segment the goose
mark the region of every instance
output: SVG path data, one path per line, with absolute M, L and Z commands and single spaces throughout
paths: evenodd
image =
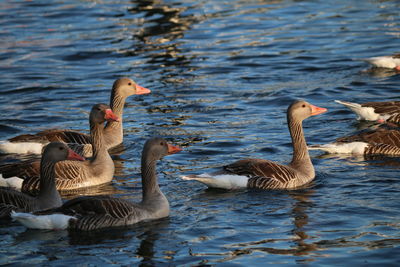
M 103 196 L 86 196 L 75 198 L 64 203 L 61 207 L 38 213 L 31 213 L 13 212 L 11 217 L 29 228 L 38 229 L 66 229 L 82 231 L 88 231 L 103 228 L 132 225 L 141 221 L 158 219 L 169 216 L 169 203 L 167 199 L 160 189 L 157 181 L 156 172 L 156 162 L 164 156 L 182 151 L 180 147 L 168 144 L 163 138 L 156 137 L 150 139 L 145 143 L 142 154 L 141 163 L 142 185 L 142 202 L 136 203 L 126 200 L 105 195 Z
M 311 145 L 307 148 L 310 150 L 320 150 L 332 154 L 342 154 L 365 155 L 379 155 L 396 156 L 400 155 L 400 130 L 390 129 L 385 127 L 381 127 L 375 130 L 368 130 L 349 136 L 339 138 L 333 143 L 318 145 Z
M 358 120 L 376 121 L 380 123 L 387 122 L 398 124 L 400 121 L 400 101 L 392 101 L 372 102 L 368 102 L 360 104 L 358 103 L 336 100 L 335 102 L 343 105 L 355 112 Z
M 52 141 L 59 141 L 67 143 L 73 143 L 74 145 L 70 145 L 75 151 L 86 157 L 92 156 L 92 153 L 90 135 L 72 130 L 62 130 L 53 129 L 49 130 L 45 130 L 35 134 L 27 134 L 14 137 L 6 141 L 0 141 L 0 152 L 5 153 L 22 153 L 40 154 L 43 146 Z M 138 95 L 147 94 L 151 92 L 150 90 L 139 85 L 129 78 L 124 77 L 116 80 L 112 87 L 110 99 L 110 106 L 116 116 L 121 119 L 117 121 L 112 121 L 108 122 L 104 130 L 104 140 L 106 148 L 110 149 L 122 143 L 123 139 L 123 123 L 122 121 L 124 105 L 127 98 L 132 95 Z
M 222 167 L 222 169 L 216 172 L 197 175 L 191 175 L 183 176 L 182 179 L 187 180 L 194 180 L 203 183 L 209 187 L 225 189 L 258 188 L 256 189 L 291 189 L 302 186 L 315 178 L 315 171 L 308 152 L 302 126 L 302 121 L 308 117 L 326 112 L 327 109 L 318 107 L 301 100 L 296 100 L 287 108 L 287 118 L 289 130 L 292 139 L 293 151 L 292 161 L 287 165 L 283 165 L 269 160 L 249 158 L 240 160 Z
M 36 197 L 8 188 L 0 187 L 0 219 L 9 218 L 12 210 L 20 212 L 30 212 L 52 208 L 58 207 L 62 205 L 62 201 L 59 193 L 56 189 L 55 182 L 55 164 L 60 161 L 69 160 L 75 160 L 82 161 L 85 159 L 73 151 L 65 143 L 57 142 L 53 142 L 45 146 L 42 156 L 40 167 L 40 186 L 39 193 Z
M 98 185 L 106 183 L 112 180 L 114 173 L 114 164 L 112 159 L 108 152 L 107 148 L 104 144 L 104 121 L 117 121 L 118 117 L 113 112 L 109 106 L 105 104 L 97 104 L 92 107 L 89 118 L 91 139 L 92 141 L 93 157 L 82 162 L 76 161 L 65 161 L 57 163 L 55 168 L 56 178 L 56 186 L 57 190 L 69 190 Z M 31 192 L 39 189 L 39 184 L 40 180 L 38 176 L 40 167 L 40 161 L 25 162 L 0 166 L 0 172 L 5 178 L 10 177 L 17 177 L 23 179 L 21 191 L 26 192 Z
M 386 56 L 382 56 L 367 58 L 361 59 L 361 60 L 369 63 L 376 67 L 381 68 L 387 68 L 394 69 L 399 71 L 400 69 L 400 54 L 393 54 L 395 55 Z

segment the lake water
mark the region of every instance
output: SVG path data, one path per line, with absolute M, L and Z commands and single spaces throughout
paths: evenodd
M 372 125 L 356 122 L 354 114 L 332 101 L 336 99 L 360 102 L 389 100 L 400 100 L 400 76 L 391 70 L 371 70 L 367 64 L 356 59 L 399 52 L 400 38 L 400 3 L 396 1 L 319 1 L 205 0 L 77 1 L 0 1 L 0 140 L 49 128 L 67 128 L 88 131 L 88 113 L 93 103 L 108 102 L 111 87 L 114 80 L 123 76 L 131 77 L 139 84 L 152 90 L 150 95 L 128 98 L 124 116 L 125 135 L 123 151 L 115 157 L 116 173 L 113 183 L 85 192 L 89 194 L 107 193 L 136 201 L 141 199 L 140 156 L 144 141 L 154 135 L 162 136 L 185 149 L 181 153 L 164 158 L 157 166 L 160 185 L 171 204 L 170 218 L 120 229 L 110 229 L 83 234 L 28 230 L 16 223 L 0 224 L 0 264 L 72 266 L 126 265 L 157 266 L 193 265 L 250 266 L 271 264 L 290 265 L 397 265 L 400 259 L 400 160 L 396 158 L 368 158 L 329 156 L 317 151 L 310 153 L 317 172 L 315 180 L 305 188 L 291 191 L 234 191 L 212 190 L 201 184 L 179 179 L 182 174 L 199 173 L 244 157 L 257 157 L 283 162 L 290 162 L 292 149 L 286 123 L 285 109 L 295 99 L 304 99 L 315 105 L 328 108 L 329 112 L 303 121 L 308 144 L 326 143 Z

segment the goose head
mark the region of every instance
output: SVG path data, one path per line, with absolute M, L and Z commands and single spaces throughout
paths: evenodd
M 52 142 L 44 147 L 43 152 L 43 157 L 45 157 L 49 160 L 55 162 L 66 160 L 74 160 L 83 161 L 86 159 L 76 153 L 67 146 L 67 144 L 60 142 Z
M 305 101 L 301 100 L 296 100 L 289 106 L 287 112 L 288 118 L 294 120 L 298 121 L 302 121 L 307 118 L 311 116 L 317 115 L 323 113 L 327 111 L 327 110 L 328 109 L 315 106 Z
M 167 155 L 169 155 L 177 153 L 183 150 L 180 147 L 169 144 L 165 139 L 159 137 L 155 137 L 150 139 L 145 143 L 143 150 L 143 155 L 147 155 L 152 156 L 154 160 L 158 160 Z
M 113 92 L 125 98 L 131 95 L 136 95 L 149 94 L 151 91 L 148 89 L 141 86 L 136 83 L 131 79 L 126 77 L 125 77 L 118 79 L 114 82 L 113 87 Z
M 92 108 L 90 114 L 90 121 L 92 121 L 94 123 L 101 124 L 105 122 L 106 121 L 119 121 L 119 117 L 114 114 L 109 105 L 100 103 L 101 104 L 95 104 Z

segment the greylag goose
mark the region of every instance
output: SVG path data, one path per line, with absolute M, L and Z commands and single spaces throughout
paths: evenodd
M 164 156 L 182 151 L 179 147 L 170 145 L 163 138 L 152 138 L 145 143 L 142 154 L 141 168 L 142 178 L 142 201 L 138 203 L 134 203 L 124 199 L 116 198 L 109 196 L 87 196 L 75 198 L 64 203 L 61 207 L 38 213 L 21 213 L 13 212 L 11 217 L 29 228 L 38 229 L 67 229 L 84 231 L 88 231 L 101 228 L 123 226 L 131 225 L 144 220 L 153 220 L 169 216 L 169 203 L 167 199 L 160 189 L 157 181 L 156 172 L 156 162 Z
M 302 126 L 302 121 L 308 117 L 326 112 L 327 109 L 318 107 L 310 104 L 304 101 L 295 101 L 288 107 L 287 114 L 287 119 L 293 147 L 293 155 L 292 160 L 288 165 L 284 165 L 267 160 L 259 159 L 243 159 L 222 167 L 222 170 L 208 174 L 182 176 L 183 180 L 195 180 L 205 184 L 209 187 L 228 189 L 253 188 L 264 189 L 291 189 L 302 186 L 315 178 L 315 171 L 308 152 Z
M 398 124 L 400 121 L 400 101 L 394 101 L 372 102 L 368 102 L 360 104 L 358 103 L 343 101 L 336 100 L 334 101 L 345 106 L 350 109 L 357 114 L 357 119 L 360 120 L 376 121 L 380 123 L 387 122 Z
M 395 55 L 385 56 L 381 56 L 368 58 L 362 59 L 361 60 L 369 63 L 376 67 L 381 68 L 388 68 L 398 70 L 400 70 L 400 54 L 393 54 Z
M 56 142 L 52 142 L 45 147 L 42 156 L 40 166 L 40 186 L 39 193 L 36 197 L 8 188 L 0 187 L 0 219 L 9 218 L 10 214 L 12 210 L 20 212 L 30 212 L 52 208 L 58 207 L 62 205 L 62 201 L 58 191 L 56 190 L 55 181 L 55 164 L 60 161 L 69 160 L 77 160 L 82 161 L 85 159 L 73 151 L 64 143 Z
M 27 153 L 40 154 L 43 146 L 50 142 L 57 141 L 68 143 L 81 144 L 73 146 L 69 145 L 77 152 L 86 157 L 92 156 L 92 153 L 90 136 L 86 134 L 71 130 L 47 130 L 34 134 L 28 134 L 17 136 L 6 141 L 0 142 L 0 151 L 4 153 Z M 104 130 L 104 143 L 107 149 L 112 148 L 122 143 L 123 139 L 123 131 L 122 118 L 124 105 L 127 98 L 132 95 L 136 95 L 147 94 L 152 92 L 148 89 L 140 86 L 132 80 L 128 78 L 120 78 L 115 81 L 112 88 L 110 99 L 110 106 L 116 116 L 118 116 L 119 120 L 108 122 Z
M 350 136 L 338 138 L 335 142 L 327 144 L 319 145 L 310 145 L 308 150 L 321 150 L 333 154 L 343 154 L 366 155 L 379 155 L 396 156 L 400 155 L 400 130 L 388 129 L 384 127 L 381 127 L 375 130 L 364 131 L 360 133 Z
M 98 185 L 112 181 L 114 173 L 114 163 L 104 143 L 104 121 L 115 121 L 119 118 L 114 114 L 109 106 L 105 104 L 97 104 L 92 107 L 89 118 L 90 128 L 90 136 L 92 141 L 93 157 L 82 162 L 76 161 L 65 161 L 57 163 L 55 168 L 56 178 L 56 184 L 57 190 L 69 190 Z M 30 192 L 39 189 L 39 184 L 40 180 L 38 176 L 41 162 L 35 161 L 34 162 L 22 163 L 0 166 L 0 172 L 4 178 L 15 176 L 23 179 L 22 188 L 22 192 Z

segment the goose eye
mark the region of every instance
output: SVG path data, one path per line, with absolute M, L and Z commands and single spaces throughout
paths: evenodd
M 59 147 L 59 150 L 63 150 L 63 147 Z
M 303 108 L 307 106 L 305 105 L 304 103 L 302 106 Z
M 164 146 L 164 142 L 160 142 L 160 145 L 163 146 Z
M 129 82 L 128 85 L 131 86 L 132 84 L 133 83 Z

